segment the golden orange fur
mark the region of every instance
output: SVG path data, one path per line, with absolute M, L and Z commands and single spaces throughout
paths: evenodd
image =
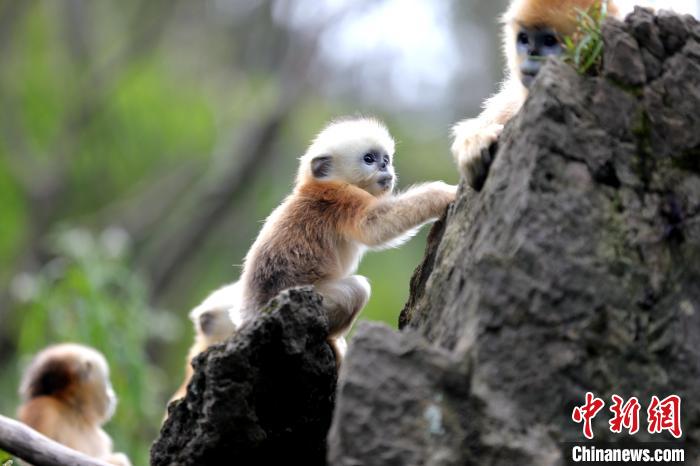
M 24 374 L 20 389 L 23 403 L 18 410 L 19 420 L 41 433 L 65 446 L 116 465 L 127 466 L 131 463 L 124 454 L 112 452 L 112 440 L 101 427 L 112 415 L 116 401 L 110 384 L 107 363 L 100 353 L 91 348 L 75 344 L 62 344 L 49 347 L 37 355 Z
M 553 28 L 559 32 L 562 36 L 570 35 L 574 32 L 576 25 L 576 9 L 586 11 L 593 6 L 597 0 L 514 0 L 510 5 L 504 16 L 504 23 L 517 22 L 529 26 L 548 26 Z M 612 16 L 617 16 L 618 12 L 617 8 L 612 2 L 608 2 L 608 14 Z
M 439 216 L 455 197 L 456 187 L 437 182 L 415 187 L 399 195 L 392 195 L 394 180 L 393 162 L 394 143 L 385 127 L 376 120 L 360 118 L 333 123 L 318 135 L 301 160 L 295 189 L 269 216 L 246 257 L 241 279 L 243 316 L 249 319 L 272 298 L 283 290 L 295 286 L 312 285 L 323 297 L 330 324 L 329 338 L 340 361 L 344 345 L 344 335 L 369 298 L 370 288 L 366 278 L 354 274 L 365 249 L 396 246 L 410 237 L 417 227 Z
M 173 395 L 169 401 L 169 403 L 185 397 L 187 391 L 187 387 L 194 373 L 192 365 L 192 360 L 199 354 L 208 349 L 210 345 L 200 339 L 196 339 L 195 342 L 188 352 L 185 368 L 184 380 Z

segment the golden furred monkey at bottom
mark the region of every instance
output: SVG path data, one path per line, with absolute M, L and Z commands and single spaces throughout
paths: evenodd
M 499 92 L 485 101 L 482 113 L 476 118 L 463 120 L 454 126 L 452 152 L 462 173 L 471 187 L 479 191 L 485 180 L 492 157 L 487 150 L 497 139 L 506 123 L 519 111 L 528 95 L 528 90 L 539 71 L 546 57 L 560 55 L 563 51 L 562 39 L 576 32 L 577 22 L 577 10 L 587 11 L 591 8 L 601 4 L 599 0 L 512 0 L 502 18 L 503 28 L 503 47 L 507 62 L 506 76 Z M 606 4 L 608 16 L 616 17 L 619 13 L 615 5 L 609 0 Z
M 92 348 L 76 344 L 67 343 L 51 346 L 40 352 L 33 360 L 25 372 L 20 387 L 20 394 L 24 402 L 18 410 L 18 419 L 22 422 L 48 437 L 72 449 L 119 466 L 130 466 L 130 460 L 122 453 L 113 453 L 111 437 L 100 427 L 112 417 L 116 404 L 116 399 L 110 383 L 108 365 L 102 354 Z
M 192 359 L 207 349 L 211 346 L 222 342 L 235 333 L 240 323 L 235 321 L 237 317 L 240 304 L 240 288 L 239 281 L 220 288 L 211 293 L 205 300 L 191 311 L 189 316 L 193 323 L 195 332 L 195 341 L 188 354 L 184 381 L 170 400 L 170 402 L 185 397 L 187 386 L 193 374 Z
M 385 126 L 376 119 L 356 118 L 333 122 L 318 134 L 301 159 L 294 190 L 269 216 L 246 257 L 241 277 L 243 321 L 251 319 L 272 298 L 285 289 L 310 284 L 323 296 L 323 305 L 329 320 L 329 339 L 339 364 L 346 346 L 344 336 L 369 298 L 370 286 L 366 278 L 355 274 L 359 261 L 367 248 L 379 249 L 397 246 L 412 236 L 419 226 L 440 216 L 455 198 L 457 188 L 441 182 L 433 182 L 413 187 L 400 194 L 393 195 L 395 179 L 393 164 L 394 142 Z

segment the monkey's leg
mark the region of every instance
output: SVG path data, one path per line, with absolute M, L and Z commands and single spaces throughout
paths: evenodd
M 366 278 L 358 275 L 355 275 L 341 279 L 325 282 L 315 285 L 316 290 L 323 296 L 323 306 L 327 313 L 329 321 L 329 342 L 334 352 L 338 367 L 343 359 L 347 345 L 344 335 L 349 330 L 360 311 L 366 304 L 369 298 L 371 289 L 369 283 Z
M 334 339 L 327 340 L 330 344 L 335 356 L 336 362 L 337 367 L 339 367 L 342 360 L 343 360 L 347 350 L 347 342 L 344 336 L 341 336 Z
M 318 292 L 324 297 L 323 305 L 327 312 L 329 323 L 329 336 L 333 338 L 344 335 L 351 326 L 360 310 L 366 305 L 370 295 L 371 288 L 366 278 L 358 275 L 353 275 L 345 278 L 319 283 L 315 287 Z

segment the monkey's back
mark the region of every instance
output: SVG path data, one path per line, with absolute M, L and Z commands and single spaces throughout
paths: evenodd
M 18 409 L 18 419 L 35 430 L 56 441 L 68 447 L 94 457 L 100 457 L 111 452 L 111 442 L 109 438 L 100 428 L 85 421 L 80 412 L 76 413 L 74 408 L 62 400 L 51 396 L 40 396 L 29 400 Z
M 357 188 L 343 183 L 325 182 L 304 185 L 286 199 L 269 217 L 247 256 L 242 278 L 246 302 L 258 308 L 265 305 L 270 299 L 285 289 L 296 286 L 310 285 L 347 275 L 357 264 L 362 249 L 359 244 L 349 240 L 345 232 L 352 224 L 352 220 L 367 202 L 367 197 Z

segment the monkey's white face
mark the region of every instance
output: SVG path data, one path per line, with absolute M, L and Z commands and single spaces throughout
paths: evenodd
M 219 342 L 229 337 L 236 331 L 236 327 L 231 320 L 228 307 L 221 307 L 203 311 L 199 313 L 195 324 L 199 333 L 204 336 L 212 343 Z
M 232 335 L 237 329 L 237 325 L 241 322 L 234 322 L 231 318 L 231 310 L 236 309 L 240 307 L 240 286 L 239 281 L 235 283 L 223 286 L 213 292 L 199 305 L 190 312 L 190 317 L 194 324 L 197 334 L 206 338 L 210 345 L 222 341 Z
M 395 174 L 392 162 L 392 154 L 385 148 L 373 141 L 367 141 L 362 144 L 353 144 L 349 147 L 335 150 L 333 156 L 328 159 L 325 169 L 326 174 L 325 178 L 333 180 L 344 181 L 359 187 L 377 197 L 392 192 L 395 182 Z
M 309 177 L 321 181 L 343 181 L 360 187 L 376 197 L 393 192 L 396 177 L 393 165 L 394 142 L 386 129 L 380 122 L 370 119 L 358 119 L 344 121 L 332 124 L 319 134 L 303 158 L 299 178 L 303 180 Z
M 395 175 L 391 155 L 384 149 L 376 145 L 365 145 L 363 148 L 343 151 L 334 150 L 334 155 L 322 156 L 315 158 L 311 161 L 311 170 L 314 177 L 319 180 L 336 181 L 343 181 L 359 187 L 375 196 L 392 193 L 395 182 Z
M 379 121 L 369 118 L 357 118 L 333 123 L 320 132 L 302 158 L 297 182 L 302 183 L 312 179 L 320 181 L 342 181 L 356 186 L 375 196 L 381 196 L 392 192 L 396 181 L 393 164 L 394 150 L 394 141 L 384 125 Z
M 362 155 L 362 159 L 360 163 L 362 175 L 355 184 L 372 194 L 378 196 L 392 192 L 395 184 L 395 174 L 390 155 L 386 151 L 369 149 Z

